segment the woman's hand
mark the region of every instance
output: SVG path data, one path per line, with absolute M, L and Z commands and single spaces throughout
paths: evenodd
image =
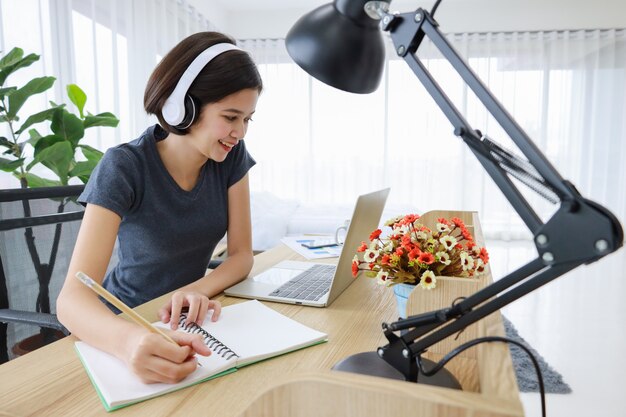
M 171 337 L 178 343 L 172 343 L 159 334 L 148 332 L 144 329 L 139 329 L 127 339 L 125 360 L 129 368 L 145 383 L 177 383 L 195 370 L 198 365 L 195 353 L 205 356 L 209 356 L 211 352 L 200 336 L 179 332 L 169 332 Z
M 216 321 L 221 311 L 221 306 L 220 302 L 210 299 L 204 295 L 194 291 L 181 290 L 175 292 L 172 296 L 171 300 L 158 311 L 159 316 L 162 322 L 166 323 L 170 322 L 170 328 L 175 331 L 178 327 L 180 315 L 183 307 L 188 307 L 186 324 L 194 322 L 200 325 L 204 322 L 206 316 L 209 310 L 213 310 L 212 315 L 212 321 Z

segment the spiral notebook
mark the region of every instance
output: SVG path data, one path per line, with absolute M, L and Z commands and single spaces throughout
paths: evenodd
M 198 368 L 184 380 L 175 384 L 145 384 L 118 359 L 83 342 L 75 342 L 75 348 L 106 410 L 111 411 L 192 385 L 234 372 L 238 369 L 256 362 L 327 341 L 327 335 L 304 325 L 283 315 L 255 300 L 224 307 L 217 322 L 211 322 L 209 318 L 200 326 L 193 324 L 178 330 L 200 334 L 212 351 L 212 355 L 205 357 L 196 355 L 202 366 Z M 165 327 L 161 322 L 153 325 Z M 180 323 L 184 322 L 183 316 Z

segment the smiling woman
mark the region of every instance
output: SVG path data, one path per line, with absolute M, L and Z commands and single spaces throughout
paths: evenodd
M 149 332 L 114 315 L 115 307 L 107 309 L 96 296 L 74 279 L 77 270 L 86 273 L 127 305 L 133 307 L 176 289 L 171 298 L 159 311 L 160 319 L 176 330 L 182 308 L 188 308 L 187 321 L 201 323 L 210 310 L 214 321 L 218 317 L 221 305 L 210 298 L 247 276 L 252 266 L 252 258 L 248 170 L 256 163 L 247 151 L 243 139 L 262 88 L 262 81 L 254 63 L 248 54 L 237 47 L 232 39 L 218 32 L 200 32 L 183 40 L 164 57 L 148 81 L 144 97 L 146 111 L 156 116 L 161 123 L 148 128 L 138 139 L 110 149 L 106 152 L 79 199 L 86 209 L 67 277 L 57 303 L 58 318 L 75 335 L 86 342 L 121 359 L 145 382 L 170 382 L 182 379 L 196 368 L 194 353 L 208 354 L 193 338 L 176 339 L 180 346 L 174 347 L 162 338 L 153 339 Z M 207 276 L 206 270 L 216 245 L 227 231 L 228 258 Z M 119 242 L 119 263 L 106 274 L 106 268 L 116 237 Z

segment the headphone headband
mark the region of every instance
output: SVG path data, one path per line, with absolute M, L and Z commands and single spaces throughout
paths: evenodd
M 234 44 L 228 43 L 218 43 L 206 49 L 196 57 L 182 75 L 172 93 L 168 98 L 163 106 L 161 112 L 164 119 L 170 126 L 177 126 L 185 119 L 185 96 L 191 85 L 202 69 L 213 59 L 217 56 L 229 50 L 242 50 Z

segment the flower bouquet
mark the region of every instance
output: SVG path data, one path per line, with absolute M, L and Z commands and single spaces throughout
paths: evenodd
M 355 278 L 360 271 L 365 271 L 366 276 L 376 279 L 379 284 L 389 286 L 401 283 L 418 285 L 429 290 L 436 287 L 436 276 L 473 277 L 483 273 L 489 258 L 486 248 L 477 246 L 471 234 L 461 219 L 457 217 L 449 219 L 437 218 L 436 230 L 432 230 L 421 223 L 419 214 L 409 214 L 391 219 L 384 224 L 392 230 L 383 238 L 381 229 L 374 230 L 369 237 L 370 243 L 362 242 L 356 251 L 363 254 L 361 259 L 356 254 L 352 263 L 352 273 Z

